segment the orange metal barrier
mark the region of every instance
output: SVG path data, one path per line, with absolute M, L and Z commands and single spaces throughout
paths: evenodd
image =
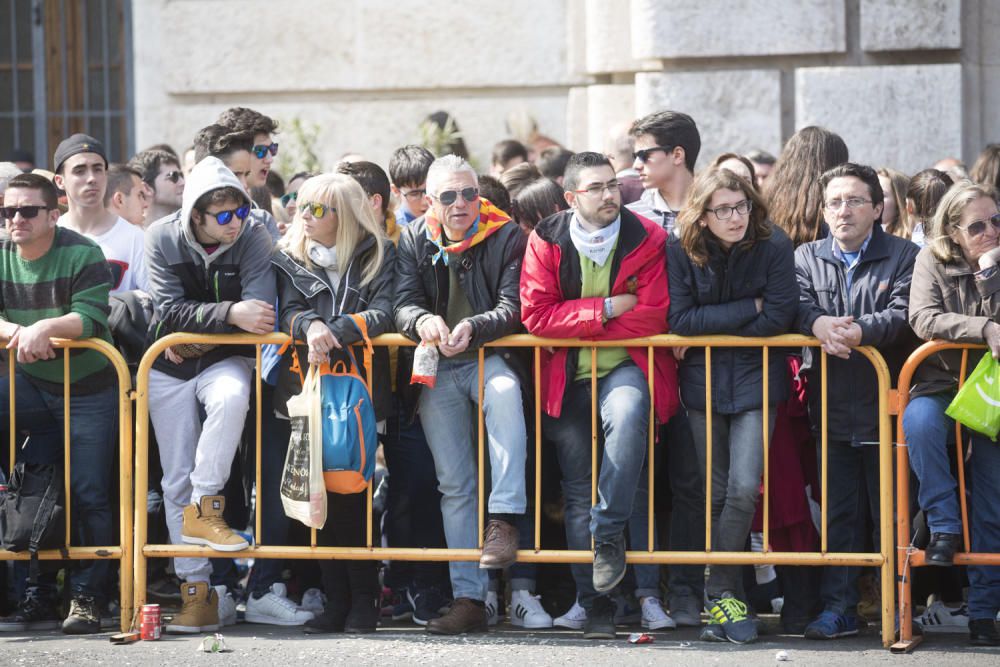
M 126 362 L 115 347 L 100 338 L 71 340 L 53 339 L 53 346 L 63 350 L 64 400 L 64 488 L 65 500 L 66 550 L 45 550 L 37 553 L 40 560 L 80 560 L 113 559 L 120 562 L 120 598 L 121 626 L 123 631 L 132 625 L 133 612 L 132 495 L 132 429 L 131 376 Z M 71 470 L 70 407 L 72 399 L 69 386 L 71 349 L 90 349 L 98 352 L 108 359 L 117 374 L 118 389 L 120 520 L 119 540 L 117 545 L 71 546 L 72 495 L 70 489 Z M 16 430 L 15 387 L 16 355 L 8 354 L 9 392 L 9 469 L 13 471 L 16 455 Z M 31 556 L 26 552 L 16 553 L 0 549 L 0 560 L 28 560 Z
M 913 610 L 911 572 L 913 568 L 926 566 L 925 551 L 911 546 L 910 499 L 910 471 L 908 449 L 903 428 L 903 416 L 909 402 L 913 376 L 920 364 L 930 356 L 942 351 L 958 349 L 962 350 L 959 387 L 964 383 L 969 367 L 969 350 L 984 350 L 984 345 L 938 341 L 930 341 L 922 345 L 909 356 L 900 373 L 898 385 L 897 429 L 898 441 L 896 452 L 897 564 L 899 576 L 899 641 L 891 646 L 893 652 L 902 653 L 912 651 L 923 639 L 921 635 L 914 635 L 912 631 Z M 963 442 L 961 424 L 955 423 L 958 488 L 963 536 L 964 551 L 955 555 L 954 561 L 955 565 L 1000 565 L 1000 553 L 971 553 L 965 479 Z
M 635 564 L 758 564 L 828 566 L 872 566 L 881 568 L 883 628 L 893 628 L 895 604 L 893 578 L 891 423 L 889 417 L 890 376 L 883 358 L 873 347 L 855 348 L 874 366 L 879 384 L 879 444 L 881 542 L 876 553 L 827 553 L 827 514 L 826 353 L 820 352 L 823 432 L 821 440 L 822 470 L 821 551 L 808 553 L 776 552 L 769 549 L 769 503 L 764 502 L 764 550 L 760 552 L 718 552 L 711 549 L 711 446 L 706 460 L 706 551 L 667 552 L 653 550 L 655 434 L 653 368 L 653 349 L 665 347 L 706 347 L 707 432 L 711 443 L 711 349 L 722 347 L 761 348 L 763 365 L 764 425 L 762 440 L 764 450 L 763 499 L 767 499 L 769 486 L 767 409 L 768 383 L 767 364 L 772 348 L 821 347 L 815 338 L 797 335 L 757 338 L 726 336 L 682 337 L 670 334 L 629 340 L 599 341 L 545 339 L 527 335 L 514 335 L 488 343 L 487 347 L 532 347 L 534 355 L 533 381 L 536 397 L 540 395 L 540 349 L 547 347 L 573 347 L 591 350 L 592 384 L 596 389 L 596 349 L 603 347 L 641 347 L 647 349 L 650 400 L 649 465 L 649 551 L 627 551 L 627 562 Z M 150 557 L 220 557 L 220 553 L 199 545 L 147 544 L 146 499 L 148 484 L 148 387 L 151 364 L 169 346 L 184 343 L 251 344 L 257 345 L 257 503 L 262 502 L 260 483 L 260 344 L 285 344 L 289 337 L 278 333 L 261 336 L 245 334 L 215 335 L 172 334 L 155 342 L 141 360 L 136 381 L 137 398 L 135 508 L 135 608 L 141 608 L 146 594 L 146 559 Z M 372 544 L 372 520 L 368 522 L 366 546 L 350 547 L 317 547 L 314 529 L 309 546 L 277 546 L 257 544 L 243 551 L 227 553 L 226 557 L 283 558 L 306 559 L 312 558 L 439 561 L 477 561 L 481 555 L 479 549 L 380 548 Z M 519 562 L 590 563 L 593 552 L 541 549 L 541 401 L 534 401 L 535 436 L 534 548 L 518 551 Z M 485 517 L 483 380 L 484 350 L 479 350 L 478 444 L 478 520 L 480 549 Z M 599 430 L 596 390 L 592 392 L 592 499 L 596 502 Z M 413 346 L 412 341 L 396 333 L 376 337 L 372 343 L 383 346 Z M 885 646 L 890 645 L 894 632 L 882 632 Z M 260 535 L 261 512 L 256 512 L 256 535 Z M 371 520 L 371 484 L 368 490 L 368 515 Z

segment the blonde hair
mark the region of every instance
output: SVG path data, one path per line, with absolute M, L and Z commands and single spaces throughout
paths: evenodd
M 892 168 L 883 167 L 876 170 L 877 175 L 885 177 L 890 181 L 890 191 L 884 191 L 884 199 L 892 198 L 896 206 L 897 216 L 891 225 L 885 225 L 885 232 L 906 239 L 910 239 L 912 235 L 913 222 L 909 217 L 906 205 L 906 195 L 910 180 L 908 176 Z
M 362 284 L 368 284 L 378 274 L 384 259 L 383 243 L 386 238 L 383 222 L 378 218 L 363 189 L 352 177 L 341 174 L 323 174 L 309 178 L 301 185 L 297 194 L 297 204 L 318 203 L 336 209 L 337 222 L 336 237 L 337 264 L 341 271 L 346 272 L 356 249 L 366 235 L 372 235 L 376 240 L 374 252 L 362 270 Z M 297 208 L 289 230 L 279 242 L 278 247 L 294 259 L 311 269 L 315 268 L 308 255 L 307 248 L 308 239 L 305 235 L 301 210 Z
M 956 263 L 964 261 L 964 256 L 960 247 L 950 236 L 949 231 L 960 223 L 963 212 L 968 205 L 980 198 L 987 198 L 997 201 L 997 191 L 992 185 L 975 183 L 969 180 L 960 180 L 944 194 L 930 223 L 930 227 L 927 233 L 928 245 L 937 259 L 943 263 Z

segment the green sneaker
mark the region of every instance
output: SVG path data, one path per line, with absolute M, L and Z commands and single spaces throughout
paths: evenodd
M 756 641 L 757 637 L 757 627 L 755 622 L 748 614 L 748 609 L 745 603 L 737 599 L 732 593 L 726 592 L 719 597 L 710 599 L 706 607 L 706 611 L 710 619 L 710 624 L 718 624 L 728 641 L 739 644 L 744 644 Z

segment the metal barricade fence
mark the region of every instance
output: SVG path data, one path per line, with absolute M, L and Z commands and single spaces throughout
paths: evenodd
M 869 359 L 877 375 L 879 388 L 880 551 L 872 553 L 831 553 L 827 551 L 827 455 L 826 402 L 827 354 L 819 352 L 822 397 L 821 478 L 821 547 L 819 552 L 776 552 L 769 549 L 768 468 L 768 360 L 773 348 L 821 347 L 815 338 L 794 334 L 759 339 L 734 336 L 684 337 L 668 334 L 643 338 L 607 341 L 548 339 L 516 334 L 488 343 L 486 347 L 533 348 L 535 451 L 534 549 L 518 550 L 520 562 L 592 563 L 592 551 L 541 549 L 541 482 L 542 452 L 540 355 L 543 348 L 573 347 L 591 350 L 592 502 L 596 502 L 599 433 L 596 384 L 597 350 L 604 347 L 638 347 L 647 349 L 650 407 L 648 446 L 649 493 L 648 504 L 648 551 L 627 551 L 627 562 L 634 564 L 868 566 L 881 568 L 882 594 L 882 628 L 894 628 L 893 550 L 891 427 L 889 415 L 891 382 L 887 366 L 875 348 L 860 347 L 853 350 Z M 763 496 L 763 552 L 718 552 L 711 549 L 711 446 L 707 453 L 705 551 L 668 552 L 654 550 L 654 484 L 655 440 L 653 350 L 676 347 L 706 347 L 706 433 L 711 435 L 711 349 L 725 347 L 761 348 L 762 357 L 764 413 L 762 439 L 764 451 Z M 257 504 L 262 502 L 260 483 L 260 374 L 261 344 L 285 344 L 289 337 L 278 333 L 261 336 L 246 334 L 207 335 L 172 334 L 155 342 L 143 356 L 137 376 L 135 515 L 135 608 L 141 608 L 146 594 L 146 559 L 150 557 L 220 557 L 220 553 L 201 545 L 147 544 L 146 497 L 148 485 L 148 389 L 151 364 L 168 346 L 185 343 L 248 344 L 257 345 L 257 393 L 256 458 Z M 479 549 L 382 548 L 372 545 L 371 483 L 367 495 L 368 528 L 365 547 L 317 547 L 315 529 L 311 531 L 310 546 L 277 546 L 257 544 L 243 551 L 225 553 L 225 557 L 286 558 L 301 559 L 313 558 L 436 561 L 477 561 L 480 556 L 485 515 L 483 382 L 485 349 L 478 350 L 479 385 L 477 417 L 478 503 Z M 372 340 L 378 346 L 414 346 L 413 342 L 398 334 L 385 334 Z M 888 648 L 895 633 L 883 631 L 883 644 Z M 256 515 L 256 535 L 260 535 L 260 511 Z
M 910 400 L 910 389 L 915 372 L 921 363 L 934 354 L 948 350 L 962 350 L 959 387 L 965 382 L 969 369 L 969 350 L 984 350 L 984 345 L 943 341 L 930 341 L 922 345 L 909 356 L 900 372 L 897 403 L 896 492 L 897 569 L 899 576 L 899 641 L 891 646 L 892 652 L 901 653 L 912 651 L 922 640 L 922 635 L 914 635 L 912 625 L 913 612 L 911 575 L 913 568 L 926 566 L 925 551 L 912 546 L 910 512 L 910 476 L 909 453 L 903 426 L 904 412 Z M 955 565 L 1000 565 L 1000 553 L 972 553 L 970 540 L 963 447 L 961 423 L 955 423 L 955 451 L 959 502 L 962 527 L 963 549 L 953 557 Z
M 55 549 L 39 551 L 39 560 L 87 560 L 108 559 L 120 561 L 120 597 L 121 629 L 126 630 L 133 624 L 133 584 L 132 477 L 133 445 L 131 391 L 131 376 L 126 362 L 114 346 L 100 338 L 71 340 L 53 339 L 53 347 L 63 350 L 63 413 L 65 524 L 65 550 Z M 108 359 L 116 374 L 118 387 L 118 439 L 120 499 L 119 538 L 117 545 L 72 546 L 72 497 L 70 485 L 72 464 L 70 426 L 72 395 L 70 391 L 70 352 L 74 349 L 87 349 L 96 351 Z M 13 470 L 16 461 L 17 441 L 16 418 L 16 354 L 8 353 L 9 393 L 9 470 Z M 31 556 L 26 552 L 16 553 L 0 549 L 0 560 L 28 560 Z

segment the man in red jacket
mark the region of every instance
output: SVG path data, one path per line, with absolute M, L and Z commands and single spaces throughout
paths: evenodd
M 541 337 L 604 340 L 628 339 L 664 333 L 669 302 L 665 258 L 665 232 L 662 227 L 623 208 L 615 172 L 607 158 L 597 152 L 577 153 L 568 163 L 564 179 L 565 197 L 572 209 L 544 219 L 530 236 L 521 274 L 521 316 L 530 333 Z M 597 395 L 604 444 L 598 488 L 599 502 L 591 508 L 591 355 L 587 349 L 565 348 L 543 353 L 541 397 L 545 412 L 543 427 L 546 436 L 555 443 L 563 476 L 567 539 L 570 549 L 589 549 L 591 534 L 594 540 L 594 566 L 573 565 L 580 603 L 587 612 L 585 638 L 614 638 L 614 604 L 607 594 L 621 581 L 626 568 L 624 532 L 644 462 L 648 438 L 650 403 L 647 348 L 599 348 L 596 355 Z M 675 363 L 667 348 L 654 351 L 654 403 L 657 420 L 665 422 L 678 407 Z

